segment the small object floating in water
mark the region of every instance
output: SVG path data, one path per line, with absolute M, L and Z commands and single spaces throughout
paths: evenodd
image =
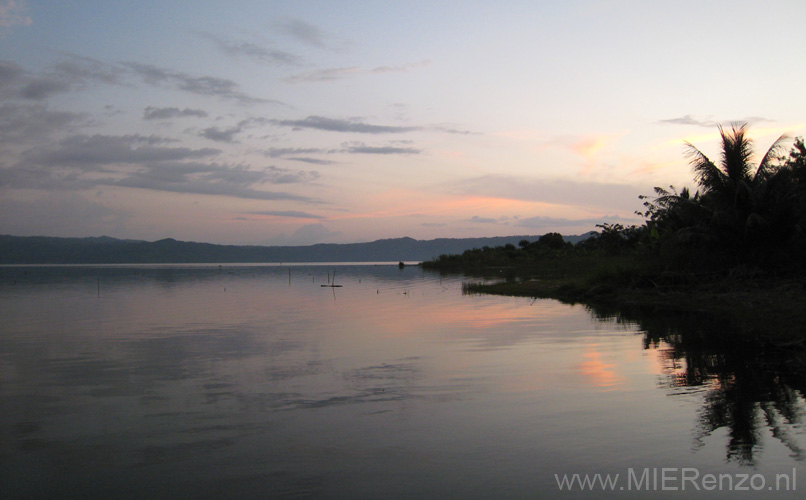
M 328 287 L 332 288 L 343 287 L 343 285 L 336 285 L 335 282 L 335 271 L 334 269 L 332 283 L 329 275 L 328 278 L 329 284 L 325 285 L 326 284 L 319 285 L 322 287 Z

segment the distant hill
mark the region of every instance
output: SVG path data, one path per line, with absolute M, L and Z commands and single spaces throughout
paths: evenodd
M 136 240 L 124 240 L 104 236 L 83 238 L 27 237 L 0 235 L 0 264 L 106 264 L 129 263 L 236 263 L 355 262 L 420 261 L 433 259 L 442 254 L 459 254 L 469 249 L 504 245 L 508 243 L 516 245 L 522 240 L 534 241 L 540 236 L 513 236 L 505 237 L 417 240 L 408 237 L 379 240 L 367 243 L 339 244 L 319 244 L 307 246 L 240 246 L 178 241 L 170 238 L 151 242 Z M 569 236 L 564 238 L 574 243 L 590 236 Z

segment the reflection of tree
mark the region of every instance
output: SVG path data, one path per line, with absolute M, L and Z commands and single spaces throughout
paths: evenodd
M 799 342 L 783 344 L 713 317 L 697 314 L 663 315 L 657 311 L 625 310 L 616 311 L 592 305 L 591 310 L 599 317 L 637 324 L 643 331 L 645 348 L 659 349 L 667 376 L 668 388 L 702 387 L 706 393 L 697 423 L 696 444 L 702 447 L 704 438 L 721 428 L 728 429 L 727 459 L 744 464 L 754 464 L 754 454 L 760 450 L 762 429 L 766 426 L 774 437 L 782 442 L 797 460 L 806 459 L 806 450 L 796 441 L 792 428 L 806 423 L 806 379 L 805 346 Z

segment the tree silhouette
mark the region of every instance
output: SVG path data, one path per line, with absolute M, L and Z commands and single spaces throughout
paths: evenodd
M 702 396 L 693 434 L 695 450 L 704 447 L 708 437 L 722 429 L 726 430 L 725 459 L 747 465 L 754 465 L 769 435 L 790 450 L 790 456 L 799 462 L 806 461 L 806 441 L 800 431 L 806 423 L 806 347 L 802 342 L 777 341 L 769 332 L 756 330 L 744 324 L 701 313 L 663 312 L 654 307 L 597 305 L 586 306 L 596 318 L 636 325 L 641 333 L 644 349 L 657 350 L 665 377 L 662 386 L 673 391 L 669 394 L 692 394 L 675 390 L 682 388 L 696 388 Z
M 804 198 L 806 176 L 802 165 L 806 149 L 798 139 L 788 162 L 784 162 L 788 137 L 783 134 L 773 143 L 756 165 L 753 161 L 753 141 L 747 136 L 747 124 L 734 124 L 728 129 L 719 126 L 721 153 L 719 163 L 714 162 L 690 142 L 686 143 L 686 156 L 690 161 L 699 190 L 692 195 L 686 188 L 680 191 L 656 188 L 656 199 L 645 202 L 647 223 L 651 235 L 656 235 L 666 253 L 679 256 L 677 260 L 704 267 L 739 268 L 774 268 L 792 260 L 795 243 L 803 241 L 806 209 Z
M 802 184 L 806 183 L 806 145 L 802 138 L 797 138 L 790 153 L 789 157 L 786 163 L 787 167 L 792 170 L 793 178 L 797 183 Z

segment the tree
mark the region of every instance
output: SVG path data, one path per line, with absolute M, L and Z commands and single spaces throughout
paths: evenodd
M 772 168 L 773 162 L 783 156 L 785 143 L 789 139 L 785 134 L 779 137 L 768 150 L 757 167 L 752 164 L 753 146 L 752 140 L 746 135 L 747 129 L 747 123 L 733 123 L 730 131 L 725 131 L 720 124 L 719 128 L 722 145 L 721 158 L 719 168 L 691 143 L 686 142 L 686 156 L 689 157 L 695 174 L 695 179 L 703 189 L 704 194 L 729 198 L 735 195 L 741 188 L 741 184 L 752 184 L 762 182 Z
M 556 232 L 552 232 L 542 235 L 538 240 L 538 244 L 545 246 L 545 247 L 557 250 L 566 246 L 566 242 L 561 234 Z
M 767 268 L 800 265 L 797 256 L 804 247 L 806 222 L 806 148 L 799 138 L 786 160 L 784 146 L 788 140 L 785 134 L 778 138 L 766 152 L 758 164 L 753 163 L 753 142 L 747 137 L 747 124 L 733 124 L 728 131 L 720 127 L 721 157 L 717 165 L 691 143 L 686 143 L 686 155 L 690 161 L 700 190 L 692 194 L 687 188 L 680 191 L 657 188 L 654 200 L 645 202 L 646 212 L 638 214 L 647 217 L 647 232 L 652 248 L 677 265 L 702 269 L 743 266 Z
M 800 184 L 806 184 L 806 145 L 804 142 L 803 138 L 797 138 L 794 144 L 786 163 L 787 167 L 791 169 L 794 180 Z
M 702 215 L 707 215 L 707 233 L 717 239 L 723 251 L 742 261 L 757 261 L 761 253 L 772 245 L 781 243 L 791 237 L 794 229 L 795 210 L 790 169 L 781 168 L 780 161 L 785 153 L 786 135 L 780 136 L 765 153 L 757 166 L 752 162 L 753 142 L 747 135 L 747 124 L 733 124 L 729 131 L 719 127 L 721 142 L 721 158 L 718 166 L 691 143 L 686 143 L 686 154 L 693 168 L 696 181 L 701 189 L 700 202 L 703 208 Z

